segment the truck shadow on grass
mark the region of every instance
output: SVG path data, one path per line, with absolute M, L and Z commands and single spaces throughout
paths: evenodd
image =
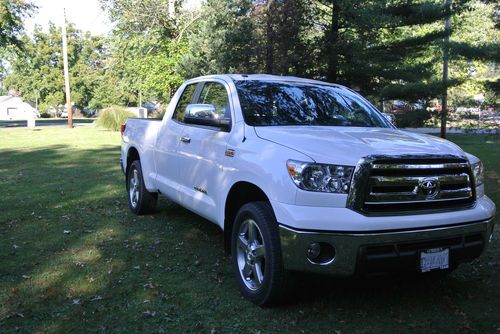
M 401 331 L 468 331 L 493 331 L 499 320 L 494 317 L 499 307 L 498 240 L 485 256 L 471 265 L 464 265 L 449 277 L 442 279 L 401 276 L 347 279 L 337 279 L 326 276 L 300 275 L 285 304 L 272 308 L 259 308 L 242 299 L 237 290 L 229 258 L 223 251 L 223 234 L 217 226 L 164 199 L 159 200 L 158 211 L 153 215 L 137 217 L 129 212 L 122 174 L 118 162 L 118 146 L 105 146 L 91 150 L 78 150 L 62 144 L 36 150 L 0 150 L 0 188 L 2 192 L 0 203 L 0 332 L 194 332 L 240 333 L 307 332 L 382 332 L 397 328 Z

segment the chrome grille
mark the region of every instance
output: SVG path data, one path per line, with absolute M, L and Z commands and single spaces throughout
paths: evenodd
M 405 202 L 434 201 L 440 201 L 454 199 L 469 199 L 472 195 L 472 191 L 470 184 L 469 175 L 465 173 L 455 174 L 451 174 L 441 175 L 431 178 L 427 176 L 371 176 L 369 181 L 371 186 L 369 195 L 364 204 L 396 204 Z M 435 197 L 431 198 L 425 194 L 420 186 L 424 181 L 429 180 L 436 180 L 439 187 Z
M 454 209 L 471 205 L 474 201 L 475 195 L 472 175 L 470 166 L 467 160 L 459 158 L 413 158 L 409 159 L 387 158 L 379 159 L 375 158 L 365 162 L 364 174 L 358 176 L 357 183 L 362 185 L 363 190 L 356 193 L 363 198 L 356 200 L 357 204 L 354 208 L 365 213 L 381 213 L 408 212 L 445 209 Z

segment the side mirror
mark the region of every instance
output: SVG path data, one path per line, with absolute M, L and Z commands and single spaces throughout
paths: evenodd
M 184 120 L 185 124 L 191 124 L 209 126 L 217 127 L 223 131 L 229 131 L 231 126 L 231 121 L 227 118 L 219 118 L 219 117 L 214 106 L 210 104 L 189 104 L 186 109 Z
M 215 106 L 211 104 L 190 104 L 186 106 L 185 117 L 202 118 L 218 118 L 216 111 Z

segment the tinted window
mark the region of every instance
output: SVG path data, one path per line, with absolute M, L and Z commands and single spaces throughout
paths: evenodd
M 173 114 L 172 119 L 182 122 L 184 121 L 184 116 L 186 109 L 187 105 L 191 103 L 194 93 L 195 93 L 197 84 L 191 84 L 186 86 L 180 98 Z
M 244 118 L 247 124 L 255 126 L 300 125 L 341 126 L 380 127 L 390 127 L 389 123 L 373 106 L 360 96 L 348 90 L 333 86 L 298 83 L 247 81 L 237 81 L 236 85 Z
M 230 118 L 230 112 L 229 105 L 228 96 L 227 92 L 225 88 L 222 84 L 213 82 L 208 82 L 204 84 L 204 85 L 199 98 L 198 103 L 203 104 L 210 104 L 214 105 L 215 109 L 215 113 L 214 118 Z

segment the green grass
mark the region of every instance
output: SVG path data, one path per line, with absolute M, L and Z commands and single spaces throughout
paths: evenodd
M 474 333 L 497 333 L 500 329 L 500 245 L 498 229 L 493 245 L 478 261 L 463 265 L 450 276 L 441 280 L 403 276 L 363 279 L 337 279 L 329 277 L 301 276 L 290 302 L 280 307 L 261 309 L 242 299 L 238 293 L 228 257 L 223 250 L 223 235 L 216 226 L 165 200 L 160 201 L 158 214 L 138 218 L 129 212 L 124 189 L 124 179 L 119 166 L 119 134 L 90 127 L 73 128 L 54 127 L 35 129 L 0 129 L 0 332 L 63 332 L 262 333 L 386 333 L 390 332 L 431 333 L 453 332 Z M 487 192 L 499 206 L 500 170 L 499 137 L 456 135 L 451 139 L 484 161 L 487 169 Z

